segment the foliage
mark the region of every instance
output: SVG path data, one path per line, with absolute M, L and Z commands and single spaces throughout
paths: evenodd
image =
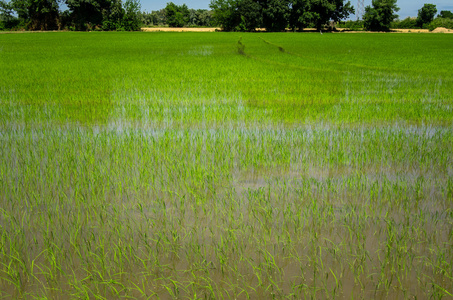
M 453 19 L 447 18 L 436 18 L 428 25 L 428 29 L 432 31 L 433 30 L 439 27 L 443 27 L 449 29 L 453 29 Z
M 221 27 L 225 31 L 231 31 L 239 29 L 239 25 L 242 21 L 241 17 L 239 13 L 239 5 L 241 0 L 211 0 L 210 5 L 211 10 L 212 8 L 213 14 L 213 18 L 214 24 Z
M 268 31 L 284 31 L 288 26 L 294 30 L 302 30 L 304 27 L 311 26 L 321 29 L 331 21 L 337 22 L 355 12 L 350 1 L 338 0 L 286 0 L 282 1 L 276 0 L 212 0 L 210 6 L 213 10 L 215 19 L 218 25 L 228 31 L 232 30 L 251 31 L 259 27 L 264 27 Z
M 102 12 L 103 16 L 102 21 L 102 30 L 120 30 L 133 31 L 140 30 L 142 23 L 140 17 L 140 5 L 139 0 L 126 0 L 123 4 L 120 0 L 116 0 L 112 2 L 110 9 L 104 9 Z
M 238 3 L 238 13 L 241 19 L 240 24 L 236 28 L 236 30 L 241 31 L 255 31 L 255 29 L 261 27 L 263 24 L 263 16 L 262 7 L 259 1 L 249 0 L 243 0 Z
M 349 0 L 346 3 L 342 0 L 331 0 L 327 1 L 319 0 L 310 0 L 311 11 L 311 23 L 313 23 L 318 30 L 319 30 L 330 21 L 337 22 L 348 17 L 350 14 L 354 14 L 355 11 Z
M 21 19 L 24 24 L 28 29 L 35 30 L 49 30 L 58 29 L 59 6 L 57 0 L 12 0 L 9 4 L 10 9 L 11 9 L 17 13 L 19 19 Z
M 442 11 L 440 11 L 439 16 L 441 18 L 448 18 L 453 19 L 453 12 L 444 10 Z
M 126 0 L 123 4 L 122 0 L 64 0 L 68 10 L 60 13 L 59 0 L 12 0 L 9 2 L 2 0 L 0 3 L 0 21 L 1 27 L 10 28 L 17 26 L 32 30 L 46 30 L 61 29 L 65 28 L 75 30 L 139 30 L 141 25 L 140 14 L 140 5 L 139 0 Z M 14 13 L 18 16 L 16 19 Z
M 102 15 L 102 29 L 107 30 L 122 30 L 123 26 L 122 21 L 125 14 L 125 11 L 120 0 L 111 0 L 110 5 L 110 7 L 102 9 L 101 11 Z
M 188 14 L 185 10 L 186 18 L 182 18 L 180 25 L 183 23 L 181 27 L 185 26 L 188 27 L 209 27 L 213 26 L 212 18 L 213 12 L 209 10 L 205 9 L 188 9 Z M 148 12 L 143 12 L 139 14 L 139 18 L 145 26 L 163 26 L 168 25 L 167 14 L 166 8 L 161 10 Z M 172 7 L 168 9 L 174 14 L 176 8 Z M 173 22 L 175 19 L 173 17 Z
M 342 21 L 337 23 L 336 26 L 338 28 L 346 28 L 354 31 L 363 30 L 364 26 L 363 24 L 363 20 L 348 20 L 346 21 Z
M 71 12 L 73 26 L 77 30 L 84 30 L 91 29 L 102 26 L 103 22 L 106 22 L 106 26 L 113 27 L 116 25 L 110 25 L 111 22 L 116 22 L 121 14 L 122 16 L 122 8 L 119 4 L 118 0 L 65 0 L 66 4 Z
M 292 3 L 288 22 L 289 27 L 293 30 L 301 30 L 307 27 L 311 27 L 312 21 L 312 15 L 310 1 L 308 0 L 293 0 Z
M 162 10 L 148 12 L 144 12 L 140 13 L 140 18 L 143 24 L 147 26 L 165 25 L 166 24 L 166 18 L 165 9 L 160 9 Z
M 424 4 L 424 6 L 419 10 L 418 11 L 418 15 L 416 21 L 418 26 L 422 28 L 422 27 L 426 26 L 433 21 L 437 11 L 436 5 L 432 4 Z
M 139 0 L 126 0 L 124 3 L 124 14 L 122 20 L 122 27 L 124 30 L 131 31 L 136 31 L 140 30 L 142 23 L 140 19 L 140 10 L 141 8 Z
M 187 26 L 188 26 L 208 27 L 212 26 L 211 21 L 212 23 L 212 11 L 210 11 L 206 9 L 196 9 L 198 10 L 193 9 L 189 9 L 189 20 Z
M 402 20 L 396 20 L 391 23 L 391 28 L 406 29 L 414 29 L 421 28 L 417 25 L 417 21 L 416 18 L 408 17 Z
M 263 27 L 268 31 L 283 31 L 287 28 L 289 19 L 290 11 L 290 0 L 268 0 L 264 1 L 263 14 Z
M 370 6 L 365 7 L 365 13 L 363 17 L 365 29 L 373 31 L 390 31 L 391 22 L 395 20 L 399 16 L 394 13 L 400 10 L 396 3 L 398 0 L 372 0 L 372 7 Z
M 11 3 L 9 3 L 3 0 L 0 0 L 0 30 L 4 30 L 11 29 L 19 25 L 19 19 L 13 15 L 13 8 L 11 7 Z
M 172 2 L 168 2 L 165 11 L 167 23 L 170 27 L 182 27 L 189 22 L 190 18 L 190 13 L 188 8 L 185 4 L 181 5 L 177 5 Z

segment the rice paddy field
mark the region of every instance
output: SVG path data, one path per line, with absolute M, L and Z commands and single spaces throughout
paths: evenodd
M 453 72 L 453 37 L 441 34 L 365 34 L 273 33 L 86 33 L 62 32 L 0 35 L 0 298 L 5 299 L 376 299 L 453 299 Z

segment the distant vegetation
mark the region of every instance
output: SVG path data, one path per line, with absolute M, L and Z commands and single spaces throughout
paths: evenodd
M 391 17 L 387 19 L 385 26 L 384 26 L 376 21 L 379 15 L 376 11 L 371 9 L 371 7 L 367 7 L 367 12 L 364 17 L 366 21 L 361 20 L 353 21 L 355 20 L 342 21 L 336 24 L 336 28 L 347 28 L 353 30 L 382 30 L 384 31 L 394 29 L 428 29 L 432 30 L 438 27 L 443 27 L 453 29 L 453 12 L 442 10 L 436 17 L 435 15 L 437 12 L 436 5 L 430 4 L 425 4 L 419 11 L 417 17 L 408 17 L 402 20 L 397 19 L 397 15 L 389 12 L 388 15 Z M 374 18 L 374 24 L 370 21 Z M 390 19 L 390 24 L 387 23 Z
M 64 29 L 71 30 L 139 30 L 142 25 L 139 18 L 140 14 L 140 4 L 138 0 L 95 0 L 65 0 L 64 3 L 69 9 L 61 12 L 60 7 L 61 2 L 56 0 L 12 0 L 8 2 L 4 0 L 0 0 L 0 30 L 5 29 L 51 30 L 60 30 Z
M 395 13 L 399 10 L 395 0 L 373 0 L 371 6 L 367 6 L 363 20 L 345 20 L 356 11 L 349 1 L 341 0 L 334 0 L 327 2 L 312 0 L 212 0 L 210 5 L 211 9 L 191 9 L 186 4 L 178 5 L 168 1 L 165 8 L 149 12 L 141 11 L 139 0 L 80 0 L 9 0 L 0 0 L 0 30 L 114 30 L 118 31 L 125 30 L 129 31 L 138 30 L 142 27 L 160 26 L 179 27 L 220 27 L 227 31 L 252 31 L 263 28 L 267 31 L 285 31 L 289 29 L 295 31 L 301 30 L 305 28 L 315 28 L 319 30 L 335 30 L 335 28 L 346 28 L 353 30 L 387 31 L 394 28 L 418 29 L 422 28 L 433 29 L 440 27 L 453 28 L 453 12 L 443 10 L 435 17 L 437 10 L 435 4 L 425 4 L 419 11 L 417 17 L 409 17 L 400 21 Z M 66 4 L 67 10 L 61 11 L 61 3 Z
M 163 26 L 176 27 L 211 27 L 215 25 L 212 19 L 212 11 L 205 9 L 191 9 L 184 5 L 176 5 L 171 2 L 167 4 L 166 8 L 149 12 L 142 12 L 140 16 L 143 26 L 148 27 L 158 26 L 165 27 Z
M 212 0 L 210 6 L 213 11 L 213 16 L 216 23 L 226 31 L 253 31 L 257 28 L 264 28 L 268 31 L 283 31 L 290 27 L 294 31 L 309 27 L 313 27 L 320 30 L 331 24 L 331 22 L 337 22 L 346 18 L 354 12 L 354 8 L 349 1 L 340 0 L 328 1 L 304 0 L 286 0 L 282 1 L 272 0 Z

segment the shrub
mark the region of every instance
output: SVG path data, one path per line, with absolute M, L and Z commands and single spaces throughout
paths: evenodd
M 416 29 L 420 28 L 417 25 L 416 20 L 415 18 L 407 17 L 406 19 L 402 20 L 397 20 L 391 23 L 391 28 L 404 29 Z
M 428 29 L 431 31 L 437 28 L 438 27 L 444 27 L 449 29 L 453 29 L 453 19 L 447 18 L 436 18 L 429 24 Z

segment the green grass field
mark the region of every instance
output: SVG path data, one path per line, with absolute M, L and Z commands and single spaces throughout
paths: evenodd
M 342 299 L 447 299 L 453 297 L 453 77 L 453 37 L 443 34 L 207 33 L 60 33 L 0 34 L 0 298 L 107 299 L 125 298 L 154 299 Z

